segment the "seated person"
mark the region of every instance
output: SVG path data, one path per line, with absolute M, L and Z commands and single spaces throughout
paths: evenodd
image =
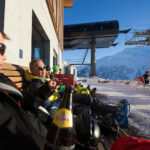
M 85 88 L 82 86 L 84 85 L 78 84 L 75 80 L 74 85 L 75 85 L 74 92 L 76 94 L 89 94 L 93 96 L 96 96 L 96 88 L 90 89 L 90 85 L 89 85 Z
M 147 70 L 143 76 L 144 81 L 145 85 L 148 84 L 149 84 L 149 76 L 150 74 Z
M 85 88 L 76 82 L 74 82 L 75 88 L 74 89 L 74 93 L 77 94 L 90 94 L 90 90 L 86 88 Z
M 26 98 L 22 92 L 16 87 L 14 82 L 9 79 L 8 77 L 1 73 L 0 74 L 0 114 L 1 112 L 0 121 L 0 149 L 6 150 L 11 149 L 19 150 L 23 149 L 34 150 L 38 150 L 43 149 L 45 143 L 45 139 L 47 134 L 47 130 L 40 120 L 29 111 L 31 110 L 25 110 L 16 102 L 19 100 L 22 102 L 26 102 Z M 5 54 L 6 48 L 5 44 L 4 43 L 4 39 L 9 39 L 7 35 L 0 29 L 0 69 L 3 68 L 4 63 L 7 58 Z
M 76 82 L 74 82 L 74 88 L 75 86 L 74 90 L 74 94 L 90 94 L 90 90 L 86 88 L 85 88 Z M 55 65 L 54 67 L 53 65 L 53 76 L 56 74 L 61 74 L 61 70 L 62 71 L 59 67 Z M 59 94 L 62 95 L 64 91 L 65 87 L 65 85 L 60 85 L 60 87 L 58 89 Z
M 60 74 L 59 68 L 56 64 L 54 67 L 53 65 L 53 74 Z
M 74 94 L 90 94 L 90 90 L 86 88 L 85 88 L 77 83 L 78 82 L 74 82 L 74 88 L 75 86 L 74 90 Z M 56 74 L 61 74 L 61 70 L 62 71 L 59 67 L 55 65 L 53 68 L 53 76 Z M 65 89 L 65 85 L 60 85 L 60 87 L 58 89 L 59 94 L 62 95 L 63 95 L 64 89 Z
M 53 66 L 53 77 L 54 75 L 55 74 L 61 74 L 61 70 L 58 66 L 54 65 L 56 66 Z M 65 90 L 65 85 L 60 85 L 58 89 L 57 89 L 60 96 L 61 98 L 63 96 L 64 88 Z
M 54 78 L 54 74 L 59 74 L 59 68 L 56 64 L 55 66 L 53 66 L 52 70 L 53 68 L 53 73 L 52 71 L 50 77 L 51 79 Z
M 60 67 L 59 72 L 59 74 L 62 74 L 62 69 Z
M 57 110 L 59 106 L 60 101 L 59 100 L 58 94 L 56 90 L 56 83 L 55 85 L 56 80 L 54 79 L 46 78 L 46 67 L 44 63 L 41 59 L 36 59 L 30 62 L 30 71 L 25 71 L 25 78 L 27 82 L 28 80 L 28 86 L 27 90 L 28 96 L 30 99 L 35 108 L 39 108 L 37 107 L 41 106 L 45 107 L 49 112 L 52 119 L 53 118 L 55 113 Z

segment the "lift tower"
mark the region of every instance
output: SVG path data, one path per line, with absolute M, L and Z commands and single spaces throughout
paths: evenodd
M 145 45 L 150 46 L 150 29 L 146 29 L 148 30 L 139 31 L 135 31 L 132 38 L 125 42 L 125 45 Z M 150 70 L 150 59 L 149 61 L 149 72 Z
M 77 24 L 69 25 L 65 25 L 64 28 L 64 51 L 70 50 L 83 49 L 91 49 L 91 64 L 90 62 L 91 70 L 90 75 L 91 77 L 96 76 L 96 64 L 95 49 L 98 48 L 109 48 L 113 43 L 117 37 L 119 32 L 119 24 L 117 20 L 113 20 L 115 21 L 98 22 L 90 23 Z M 80 65 L 79 63 L 78 65 Z M 85 60 L 85 57 L 84 58 Z M 83 63 L 82 64 L 83 66 Z

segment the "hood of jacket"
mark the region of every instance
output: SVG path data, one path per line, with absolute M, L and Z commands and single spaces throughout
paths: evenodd
M 47 78 L 43 78 L 36 76 L 32 75 L 31 71 L 29 70 L 25 70 L 24 72 L 24 76 L 26 81 L 29 81 L 33 79 L 41 79 L 43 82 L 43 80 L 48 81 L 51 79 Z
M 25 80 L 28 81 L 32 80 L 33 79 L 40 79 L 44 82 L 43 83 L 46 81 L 50 81 L 50 79 L 48 78 L 43 78 L 32 75 L 31 71 L 29 70 L 25 70 L 24 72 Z M 51 102 L 53 102 L 59 99 L 59 96 L 57 90 L 55 89 L 53 94 L 48 98 Z

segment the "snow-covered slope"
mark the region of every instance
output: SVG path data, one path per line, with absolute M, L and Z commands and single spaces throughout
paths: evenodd
M 131 48 L 127 48 L 120 52 L 112 56 L 108 56 L 96 61 L 96 72 L 98 77 L 106 79 L 117 80 L 135 80 L 136 76 L 142 76 L 144 72 L 148 70 L 150 62 L 150 47 L 147 47 L 139 46 L 137 47 Z M 77 72 L 81 72 L 84 76 L 87 76 L 87 72 L 90 72 L 90 68 L 88 67 L 80 68 L 78 68 L 79 71 Z

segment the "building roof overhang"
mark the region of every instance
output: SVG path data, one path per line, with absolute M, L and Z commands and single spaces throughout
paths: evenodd
M 73 0 L 63 0 L 64 2 L 64 7 L 67 8 L 72 8 L 73 6 Z
M 65 25 L 64 28 L 64 50 L 84 49 L 86 49 L 90 48 L 90 44 L 93 38 L 95 41 L 95 48 L 107 48 L 111 46 L 117 37 L 119 33 L 119 24 L 117 20 L 113 20 L 115 21 L 98 22 L 90 23 L 77 24 L 71 25 Z

